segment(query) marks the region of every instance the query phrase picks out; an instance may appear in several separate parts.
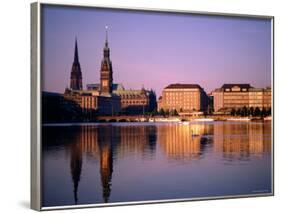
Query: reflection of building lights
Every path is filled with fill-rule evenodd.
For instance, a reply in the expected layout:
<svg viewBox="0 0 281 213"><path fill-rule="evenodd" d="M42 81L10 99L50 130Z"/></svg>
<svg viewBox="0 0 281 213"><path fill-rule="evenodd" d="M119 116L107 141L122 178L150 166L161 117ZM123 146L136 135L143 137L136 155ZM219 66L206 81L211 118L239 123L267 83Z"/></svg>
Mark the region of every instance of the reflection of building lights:
<svg viewBox="0 0 281 213"><path fill-rule="evenodd" d="M202 134L211 134L211 132L206 132L206 129L204 125L191 125L187 126L183 125L164 125L158 127L159 142L168 157L176 159L183 159L198 158L200 154L200 142ZM200 137L194 137L195 132ZM207 130L210 131L211 129Z"/></svg>
<svg viewBox="0 0 281 213"><path fill-rule="evenodd" d="M250 154L261 154L270 152L271 142L271 138L266 138L267 136L271 136L271 129L270 125L265 125L262 123L235 124L231 123L226 123L223 125L214 125L214 150L221 153L228 154L232 154L232 156L227 156L232 158L239 157L246 157Z"/></svg>
<svg viewBox="0 0 281 213"><path fill-rule="evenodd" d="M78 190L82 166L82 157L85 153L100 161L100 173L103 189L103 198L105 203L110 199L111 181L113 170L113 158L122 158L128 155L139 155L141 158L148 149L157 149L156 141L163 152L168 159L181 160L196 160L203 154L206 147L208 147L210 151L227 160L233 161L248 158L250 154L259 155L271 152L271 125L266 125L263 123L228 123L204 124L198 124L182 125L174 124L154 126L97 126L83 126L71 131L74 140L71 146L71 172L74 188L74 194L75 202L78 202Z"/></svg>

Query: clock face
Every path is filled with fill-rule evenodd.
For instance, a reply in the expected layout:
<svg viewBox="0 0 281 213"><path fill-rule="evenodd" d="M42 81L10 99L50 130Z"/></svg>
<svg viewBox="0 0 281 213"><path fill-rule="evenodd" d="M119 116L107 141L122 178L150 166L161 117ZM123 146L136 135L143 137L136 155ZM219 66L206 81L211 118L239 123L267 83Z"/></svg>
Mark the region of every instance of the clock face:
<svg viewBox="0 0 281 213"><path fill-rule="evenodd" d="M106 80L102 80L102 86L104 87L108 86L108 81Z"/></svg>

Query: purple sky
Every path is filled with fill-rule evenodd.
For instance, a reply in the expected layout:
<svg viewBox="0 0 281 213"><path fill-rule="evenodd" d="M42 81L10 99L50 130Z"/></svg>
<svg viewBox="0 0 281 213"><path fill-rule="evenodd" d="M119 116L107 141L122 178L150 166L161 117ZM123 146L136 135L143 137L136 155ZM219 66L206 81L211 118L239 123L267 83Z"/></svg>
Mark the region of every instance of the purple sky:
<svg viewBox="0 0 281 213"><path fill-rule="evenodd" d="M62 93L67 85L69 86L70 73L73 61L75 36L77 36L78 42L79 58L83 76L83 88L89 83L99 83L99 74L105 37L105 26L109 25L109 43L113 68L114 83L122 83L126 89L140 89L143 84L145 88L156 90L157 96L161 93L162 89L171 83L198 83L208 92L220 87L225 83L249 83L256 87L270 86L271 82L271 24L270 20L261 19L198 15L159 13L151 12L107 10L89 8L73 7L43 6L43 45L42 49L43 67L43 90Z"/></svg>

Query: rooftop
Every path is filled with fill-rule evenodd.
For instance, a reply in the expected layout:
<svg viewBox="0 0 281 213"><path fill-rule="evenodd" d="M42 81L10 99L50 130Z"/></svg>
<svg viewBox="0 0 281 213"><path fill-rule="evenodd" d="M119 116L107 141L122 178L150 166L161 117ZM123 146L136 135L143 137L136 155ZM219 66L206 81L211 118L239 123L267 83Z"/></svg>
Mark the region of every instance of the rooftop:
<svg viewBox="0 0 281 213"><path fill-rule="evenodd" d="M42 96L50 96L48 97L52 96L54 97L57 96L62 96L62 94L54 92L42 91Z"/></svg>
<svg viewBox="0 0 281 213"><path fill-rule="evenodd" d="M191 88L189 89L196 88L201 89L200 85L196 84L183 84L178 83L174 84L171 84L164 88L167 89L182 89Z"/></svg>
<svg viewBox="0 0 281 213"><path fill-rule="evenodd" d="M235 87L246 88L248 89L253 87L249 84L222 84L224 85L220 88L226 89L227 88L231 88L237 86Z"/></svg>

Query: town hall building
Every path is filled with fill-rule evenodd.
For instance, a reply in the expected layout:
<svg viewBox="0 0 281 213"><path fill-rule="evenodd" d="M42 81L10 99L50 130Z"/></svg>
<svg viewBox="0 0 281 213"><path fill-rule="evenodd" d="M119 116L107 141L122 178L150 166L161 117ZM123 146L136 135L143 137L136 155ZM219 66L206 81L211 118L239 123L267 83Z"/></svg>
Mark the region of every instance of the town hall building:
<svg viewBox="0 0 281 213"><path fill-rule="evenodd" d="M106 36L105 45L103 49L103 57L100 70L100 83L88 84L85 90L83 89L81 68L79 60L77 40L75 40L74 59L72 66L70 78L70 88L66 88L63 96L68 102L71 101L79 106L84 114L89 114L90 117L92 114L107 115L116 115L121 113L128 114L143 114L147 112L150 112L156 109L156 95L154 91L142 88L138 90L126 90L122 84L113 84L113 72L112 63L110 59L110 49L108 43L107 31Z"/></svg>

